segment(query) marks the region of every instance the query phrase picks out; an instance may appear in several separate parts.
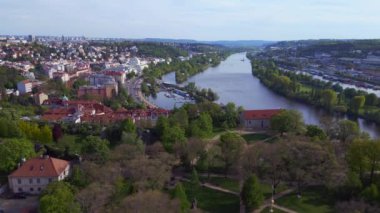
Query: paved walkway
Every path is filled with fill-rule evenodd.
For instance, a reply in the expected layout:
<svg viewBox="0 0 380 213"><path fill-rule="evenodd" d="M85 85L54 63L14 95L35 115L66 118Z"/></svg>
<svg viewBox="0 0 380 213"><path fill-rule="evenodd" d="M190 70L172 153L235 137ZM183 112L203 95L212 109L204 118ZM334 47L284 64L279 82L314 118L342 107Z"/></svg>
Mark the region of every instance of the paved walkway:
<svg viewBox="0 0 380 213"><path fill-rule="evenodd" d="M252 212L254 213L259 213L263 211L266 208L271 206L271 202L272 198L270 198L264 201L262 206L261 206L257 209ZM274 200L278 199L291 193L296 189L292 188L281 192L274 195ZM273 207L281 210L285 212L292 213L296 213L296 212L292 210L285 207L279 206L275 204L274 203Z"/></svg>
<svg viewBox="0 0 380 213"><path fill-rule="evenodd" d="M218 191L230 194L237 195L235 196L240 196L240 194L236 192L230 190L217 186L214 185L209 183L201 183L201 186L205 186L204 187L212 189ZM186 178L177 176L176 179L178 179L182 181L190 182L191 180Z"/></svg>

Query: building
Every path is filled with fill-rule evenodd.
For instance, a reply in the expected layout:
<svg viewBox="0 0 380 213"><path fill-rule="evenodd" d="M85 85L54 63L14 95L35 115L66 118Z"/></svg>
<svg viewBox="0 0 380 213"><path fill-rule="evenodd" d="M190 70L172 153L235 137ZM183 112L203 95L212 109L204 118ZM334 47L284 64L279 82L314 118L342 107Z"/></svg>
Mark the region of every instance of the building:
<svg viewBox="0 0 380 213"><path fill-rule="evenodd" d="M94 98L98 100L102 100L109 99L117 95L118 93L118 89L117 85L113 84L109 84L109 85L86 86L82 86L78 89L77 93L77 97L80 98L86 97L90 98Z"/></svg>
<svg viewBox="0 0 380 213"><path fill-rule="evenodd" d="M262 129L262 130L270 128L270 122L271 118L281 112L281 109L268 109L264 110L247 110L242 112L241 115L241 124L243 128L250 129Z"/></svg>
<svg viewBox="0 0 380 213"><path fill-rule="evenodd" d="M43 104L45 100L48 100L48 95L44 93L40 92L42 93L39 93L34 95L34 99L36 104L41 105Z"/></svg>
<svg viewBox="0 0 380 213"><path fill-rule="evenodd" d="M25 80L17 83L17 88L20 94L23 94L32 92L33 84L32 82L28 80Z"/></svg>
<svg viewBox="0 0 380 213"><path fill-rule="evenodd" d="M32 194L39 194L50 183L54 181L61 181L68 177L70 173L70 163L67 161L59 159L48 157L50 156L40 157L34 158L22 163L20 167L8 176L8 183L11 190L14 193L24 192Z"/></svg>
<svg viewBox="0 0 380 213"><path fill-rule="evenodd" d="M103 74L109 76L113 77L118 83L123 84L125 83L126 77L126 73L125 71L121 71L107 70L108 71L103 71Z"/></svg>

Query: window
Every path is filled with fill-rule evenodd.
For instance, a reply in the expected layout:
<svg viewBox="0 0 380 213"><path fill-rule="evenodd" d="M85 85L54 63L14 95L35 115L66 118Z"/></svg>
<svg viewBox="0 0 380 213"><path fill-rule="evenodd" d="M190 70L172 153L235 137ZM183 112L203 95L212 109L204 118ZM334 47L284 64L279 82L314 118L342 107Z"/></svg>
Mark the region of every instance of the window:
<svg viewBox="0 0 380 213"><path fill-rule="evenodd" d="M38 177L37 179L37 183L39 184L40 183L40 179Z"/></svg>
<svg viewBox="0 0 380 213"><path fill-rule="evenodd" d="M41 191L41 189L42 188L38 187L38 191Z"/></svg>
<svg viewBox="0 0 380 213"><path fill-rule="evenodd" d="M52 178L49 178L49 183L52 182Z"/></svg>
<svg viewBox="0 0 380 213"><path fill-rule="evenodd" d="M33 179L31 177L29 180L30 185L31 184L33 183Z"/></svg>
<svg viewBox="0 0 380 213"><path fill-rule="evenodd" d="M18 188L18 191L21 192L24 190L22 188Z"/></svg>
<svg viewBox="0 0 380 213"><path fill-rule="evenodd" d="M21 184L22 183L21 179L17 179L18 184Z"/></svg>
<svg viewBox="0 0 380 213"><path fill-rule="evenodd" d="M31 186L30 191L33 192L34 190L33 186L32 188Z"/></svg>

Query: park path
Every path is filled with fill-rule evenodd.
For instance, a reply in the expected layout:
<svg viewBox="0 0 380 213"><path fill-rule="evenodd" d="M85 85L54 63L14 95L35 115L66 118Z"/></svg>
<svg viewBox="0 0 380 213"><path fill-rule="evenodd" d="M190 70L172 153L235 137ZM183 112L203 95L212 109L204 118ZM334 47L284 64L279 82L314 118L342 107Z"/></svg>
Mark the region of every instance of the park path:
<svg viewBox="0 0 380 213"><path fill-rule="evenodd" d="M266 208L271 206L272 198L271 198L264 200L264 204L257 209L252 212L254 213L259 213L263 211ZM279 193L275 194L273 198L274 198L274 200L278 199L291 193L294 192L295 189L293 188L289 188L291 189L288 189ZM289 213L296 213L296 212L290 209L274 204L273 203L273 207L281 210L282 211Z"/></svg>
<svg viewBox="0 0 380 213"><path fill-rule="evenodd" d="M236 192L230 190L217 186L214 185L206 182L205 183L201 183L201 186L212 189L218 191L226 193L231 194L238 196L240 196L240 194ZM190 182L192 180L183 177L177 176L176 179L178 179L182 181Z"/></svg>

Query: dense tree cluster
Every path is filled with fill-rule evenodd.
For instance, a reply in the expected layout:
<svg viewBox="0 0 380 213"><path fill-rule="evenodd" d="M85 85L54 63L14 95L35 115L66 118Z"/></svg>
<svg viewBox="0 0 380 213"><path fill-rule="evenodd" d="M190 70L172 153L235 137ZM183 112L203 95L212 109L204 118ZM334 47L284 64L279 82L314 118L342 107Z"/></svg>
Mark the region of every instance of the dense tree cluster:
<svg viewBox="0 0 380 213"><path fill-rule="evenodd" d="M324 108L329 112L347 113L362 117L370 121L380 123L380 101L375 94L369 94L366 92L349 88L344 89L340 86L338 84L334 85L330 82L325 82L317 79L313 79L312 76L290 72L281 71L272 61L258 60L252 60L253 74L259 78L263 84L276 92L289 98L290 98Z"/></svg>

